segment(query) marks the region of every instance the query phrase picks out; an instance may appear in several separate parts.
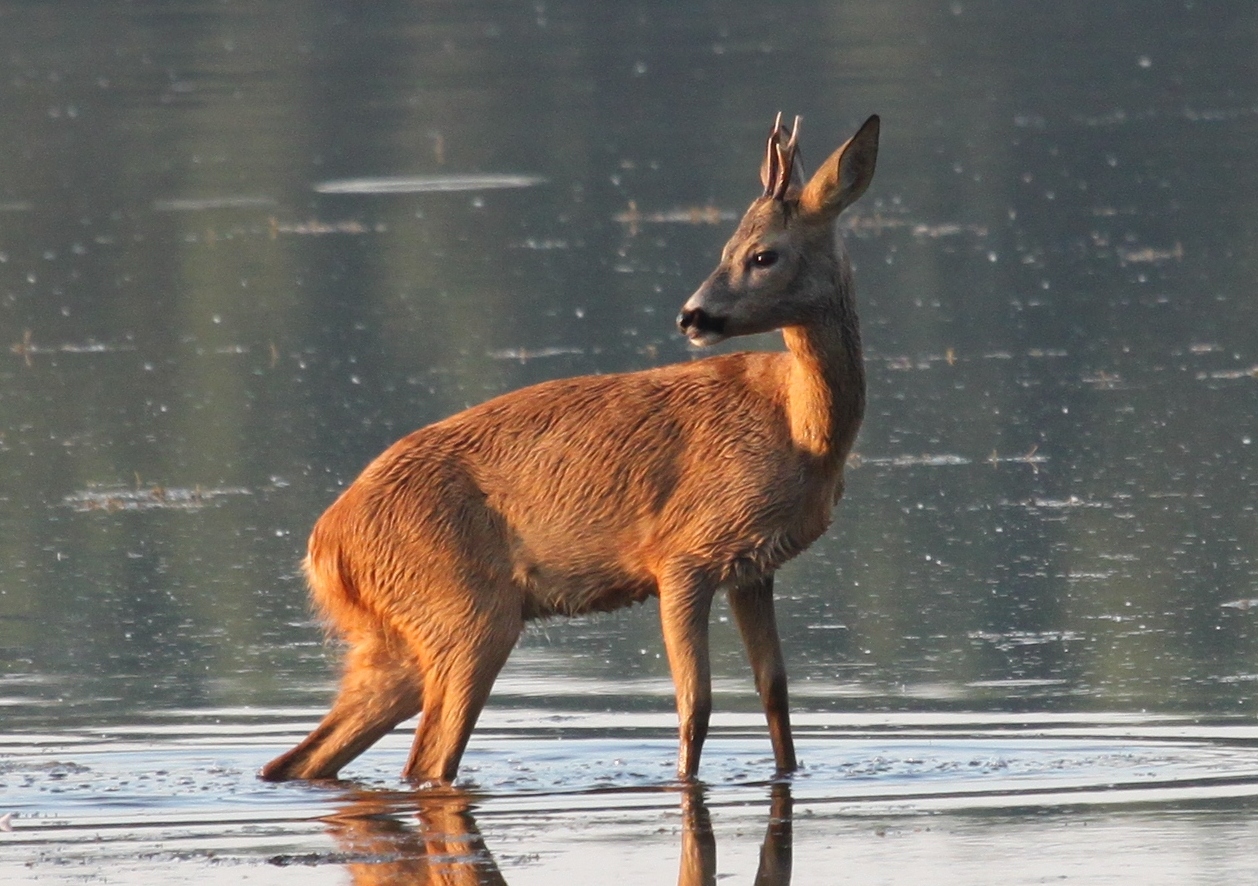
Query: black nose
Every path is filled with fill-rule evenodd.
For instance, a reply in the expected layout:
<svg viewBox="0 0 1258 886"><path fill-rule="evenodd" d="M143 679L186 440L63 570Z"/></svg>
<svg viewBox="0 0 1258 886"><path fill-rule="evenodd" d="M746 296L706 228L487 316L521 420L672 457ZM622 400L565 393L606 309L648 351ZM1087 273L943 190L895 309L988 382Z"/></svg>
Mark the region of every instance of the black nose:
<svg viewBox="0 0 1258 886"><path fill-rule="evenodd" d="M726 321L722 318L713 317L701 308L683 309L677 319L678 328L684 333L688 334L694 332L707 332L722 333Z"/></svg>
<svg viewBox="0 0 1258 886"><path fill-rule="evenodd" d="M680 331L684 333L693 328L700 328L705 316L703 310L696 308L682 310L677 317L677 325Z"/></svg>

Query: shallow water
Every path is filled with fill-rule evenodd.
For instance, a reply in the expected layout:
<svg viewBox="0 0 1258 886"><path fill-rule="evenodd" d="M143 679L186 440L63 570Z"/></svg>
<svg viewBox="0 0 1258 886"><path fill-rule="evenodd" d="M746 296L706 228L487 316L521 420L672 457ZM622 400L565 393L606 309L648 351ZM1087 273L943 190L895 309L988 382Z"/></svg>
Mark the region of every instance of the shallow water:
<svg viewBox="0 0 1258 886"><path fill-rule="evenodd" d="M553 882L556 877L614 871L627 882L711 882L712 875L748 881L775 872L765 883L832 882L837 864L851 881L977 883L1035 882L1084 874L1090 882L1211 882L1220 875L1242 880L1258 871L1246 844L1256 833L1251 812L1258 799L1258 728L1250 723L1208 723L1175 717L811 715L797 723L803 771L788 783L763 780L772 765L756 717L720 717L705 756L705 785L687 790L670 782L674 727L668 715L591 714L559 717L545 707L496 709L487 716L471 748L458 789L416 791L396 778L408 747L407 736L396 732L353 767L352 780L328 785L264 784L251 777L277 744L293 741L314 710L207 710L171 713L158 724L29 735L5 748L0 775L8 808L18 811L0 865L7 882L80 882L86 869L97 883L316 879L320 882L411 882L427 870L440 870L454 882Z"/></svg>
<svg viewBox="0 0 1258 886"><path fill-rule="evenodd" d="M411 882L426 876L455 882L664 881L828 882L1248 882L1253 876L1258 589L1258 303L1250 292L1255 274L1258 7L1248 2L1043 5L1031 1L730 4L714 10L675 4L106 4L0 3L0 472L0 878L13 882ZM742 652L723 602L712 614L717 723L696 791L673 784L673 702L654 607L530 628L498 683L455 793L413 793L397 777L410 739L403 727L327 786L261 784L253 773L318 720L335 682L336 651L310 616L296 567L311 523L368 459L401 434L490 396L547 378L638 369L692 357L672 322L752 196L764 136L775 111L804 114L804 161L812 165L874 111L884 119L877 179L842 225L856 267L871 403L832 532L778 575L778 612L805 770L787 786L768 783L770 754ZM770 336L727 347L780 348Z"/></svg>

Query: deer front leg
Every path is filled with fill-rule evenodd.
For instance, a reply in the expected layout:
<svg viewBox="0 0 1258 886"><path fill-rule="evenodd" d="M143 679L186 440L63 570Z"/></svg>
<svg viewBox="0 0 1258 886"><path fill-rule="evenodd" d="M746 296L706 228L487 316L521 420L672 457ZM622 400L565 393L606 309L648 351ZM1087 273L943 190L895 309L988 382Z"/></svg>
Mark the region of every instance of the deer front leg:
<svg viewBox="0 0 1258 886"><path fill-rule="evenodd" d="M661 582L660 591L660 608L663 636L675 688L679 725L678 777L684 781L693 780L697 773L703 744L707 734L711 711L711 681L709 655L708 622L713 591L706 583L690 575L686 579Z"/></svg>
<svg viewBox="0 0 1258 886"><path fill-rule="evenodd" d="M786 671L776 624L773 600L773 579L771 575L755 583L730 590L728 596L735 620L744 642L752 668L756 685L766 716L778 775L784 775L798 769L789 720L789 709Z"/></svg>

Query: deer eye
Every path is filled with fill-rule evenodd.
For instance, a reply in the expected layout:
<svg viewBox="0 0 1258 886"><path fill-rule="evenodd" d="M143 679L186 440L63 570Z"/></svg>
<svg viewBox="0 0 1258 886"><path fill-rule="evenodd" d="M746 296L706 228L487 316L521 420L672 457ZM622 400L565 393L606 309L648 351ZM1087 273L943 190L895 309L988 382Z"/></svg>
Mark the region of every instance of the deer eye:
<svg viewBox="0 0 1258 886"><path fill-rule="evenodd" d="M754 253L751 257L751 264L758 268L767 268L773 266L778 260L779 256L777 252L773 250L765 250Z"/></svg>

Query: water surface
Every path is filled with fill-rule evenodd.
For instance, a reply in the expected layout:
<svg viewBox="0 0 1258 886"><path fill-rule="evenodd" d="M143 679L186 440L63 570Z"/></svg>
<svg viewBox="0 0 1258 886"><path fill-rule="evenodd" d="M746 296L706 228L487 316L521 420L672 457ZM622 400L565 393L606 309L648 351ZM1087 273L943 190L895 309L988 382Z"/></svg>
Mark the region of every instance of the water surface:
<svg viewBox="0 0 1258 886"><path fill-rule="evenodd" d="M0 823L0 872L10 882L405 881L442 858L467 882L583 880L614 865L625 883L671 881L684 871L748 882L789 855L792 882L1037 882L1058 878L1209 884L1253 879L1254 683L1258 678L1257 474L1258 302L1254 300L1258 9L1243 3L898 2L733 4L710 10L674 4L110 4L0 3L0 402ZM718 715L698 794L672 784L672 698L654 607L530 629L509 664L469 752L461 793L425 800L396 780L409 740L404 728L348 769L342 786L261 785L255 769L310 728L331 695L337 654L310 616L296 567L312 521L369 459L402 433L489 397L545 378L646 368L693 357L671 322L754 194L763 138L775 112L804 115L804 161L813 165L875 111L884 119L877 181L843 224L856 269L870 379L870 408L832 531L778 577L779 612L806 770L787 789L767 783L769 754L742 653L722 603L712 617ZM780 348L770 336L722 347Z"/></svg>

